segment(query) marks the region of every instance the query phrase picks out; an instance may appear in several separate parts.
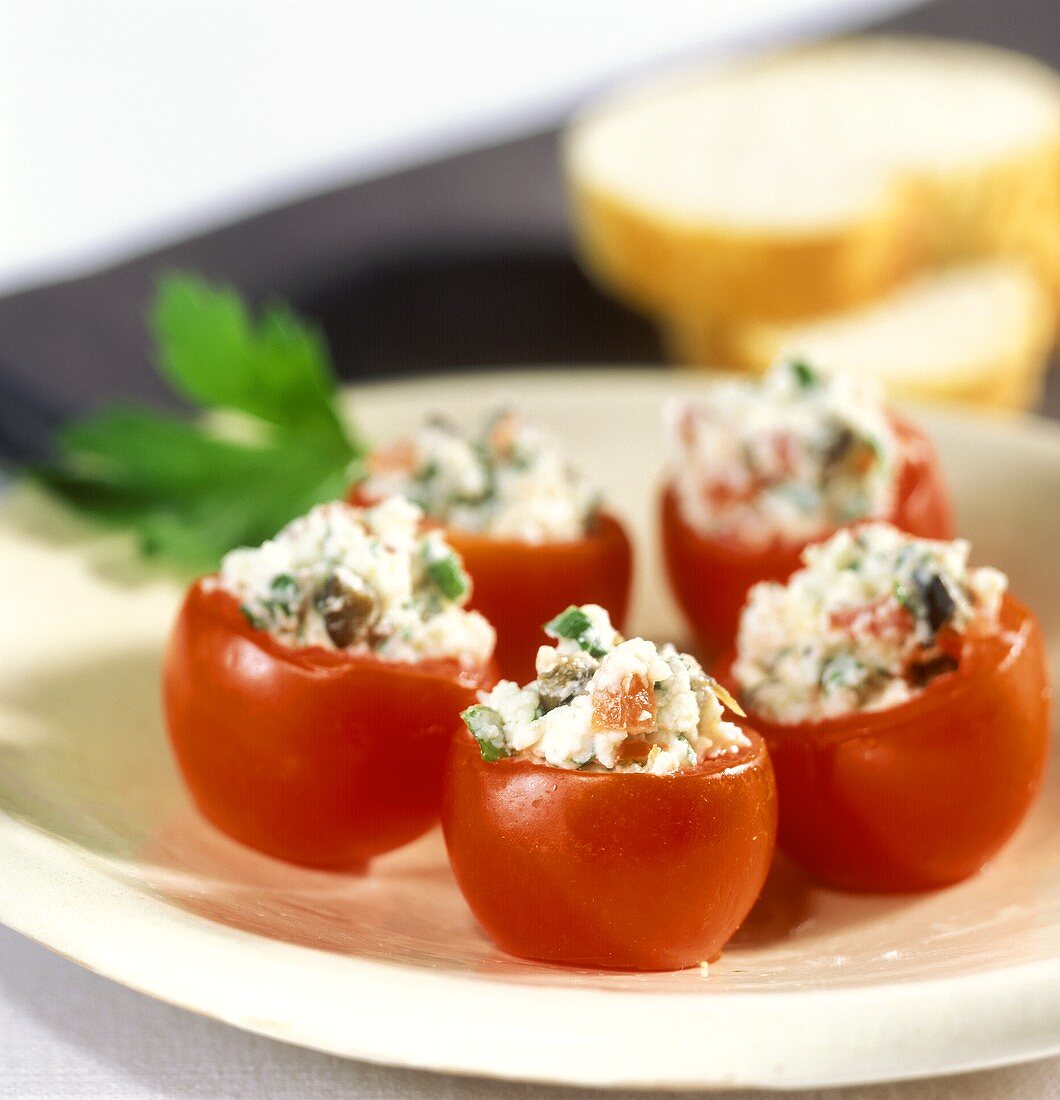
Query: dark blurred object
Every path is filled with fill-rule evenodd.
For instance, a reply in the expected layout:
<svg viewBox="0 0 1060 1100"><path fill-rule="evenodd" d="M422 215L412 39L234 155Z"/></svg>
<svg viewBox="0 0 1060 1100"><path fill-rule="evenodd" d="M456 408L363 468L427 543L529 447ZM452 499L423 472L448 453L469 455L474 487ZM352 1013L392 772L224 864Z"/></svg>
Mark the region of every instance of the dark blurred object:
<svg viewBox="0 0 1060 1100"><path fill-rule="evenodd" d="M354 272L340 273L318 285L293 294L293 304L324 326L339 372L345 377L382 377L519 364L552 365L659 361L662 353L655 326L622 308L587 281L567 251L494 246L487 249L457 248L392 257Z"/></svg>
<svg viewBox="0 0 1060 1100"><path fill-rule="evenodd" d="M587 284L572 259L556 153L556 133L551 131L346 187L272 210L83 278L17 294L0 301L0 453L19 461L42 454L50 429L64 417L120 397L168 403L173 399L149 368L145 310L159 268L187 268L234 284L255 300L279 295L321 321L333 346L338 369L345 378L377 377L502 364L643 363L663 358L652 328ZM937 0L868 28L976 39L1021 50L1060 67L1060 7L1055 0ZM1043 406L1060 416L1060 382L1054 369Z"/></svg>

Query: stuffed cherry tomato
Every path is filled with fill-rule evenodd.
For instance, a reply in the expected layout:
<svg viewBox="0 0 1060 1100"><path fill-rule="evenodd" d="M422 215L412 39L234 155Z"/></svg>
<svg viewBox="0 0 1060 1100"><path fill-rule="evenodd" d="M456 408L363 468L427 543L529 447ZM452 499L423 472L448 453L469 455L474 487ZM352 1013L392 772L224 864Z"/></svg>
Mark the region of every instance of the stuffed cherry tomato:
<svg viewBox="0 0 1060 1100"><path fill-rule="evenodd" d="M325 867L355 867L422 834L438 819L444 761L461 712L492 680L492 629L479 614L462 609L469 585L458 559L437 533L421 532L417 508L395 499L363 512L340 503L318 507L260 547L227 554L219 574L199 580L187 595L167 648L164 673L165 710L173 749L187 785L204 815L232 837L271 855L294 862Z"/></svg>
<svg viewBox="0 0 1060 1100"><path fill-rule="evenodd" d="M502 949L519 956L571 965L638 970L678 969L713 959L746 916L762 888L772 858L777 811L772 769L761 737L723 717L731 698L689 655L637 638L623 642L600 607L571 608L548 626L558 645L539 649L536 679L524 687L504 680L464 714L469 734L454 738L446 778L441 822L457 882L480 924Z"/></svg>
<svg viewBox="0 0 1060 1100"><path fill-rule="evenodd" d="M553 438L510 412L492 418L475 438L466 437L447 421L433 418L409 439L371 456L369 477L351 490L351 500L363 503L398 493L422 506L429 519L445 528L447 540L459 551L475 586L470 607L480 611L497 630L496 661L503 675L521 681L533 676L533 654L544 640L540 625L552 607L591 602L608 607L619 625L624 621L631 586L632 556L629 540L619 520L600 508L598 496L564 460Z"/></svg>
<svg viewBox="0 0 1060 1100"><path fill-rule="evenodd" d="M1041 784L1049 743L1049 693L1042 633L1033 615L1005 592L1006 578L994 569L967 567L968 543L917 541L889 526L875 524L844 531L805 552L805 566L784 585L766 583L754 589L741 621L736 658L728 674L753 722L767 740L776 774L781 804L779 844L822 883L859 891L905 891L940 887L970 876L995 854L1019 824Z"/></svg>
<svg viewBox="0 0 1060 1100"><path fill-rule="evenodd" d="M952 538L951 507L934 448L917 429L888 411L847 377L821 377L800 361L775 365L760 385L742 381L718 383L701 403L677 403L670 409L674 447L673 472L661 495L661 533L669 580L680 605L706 649L715 654L732 646L741 607L751 585L763 580L785 580L798 565L802 548L851 522L880 518L923 538Z"/></svg>

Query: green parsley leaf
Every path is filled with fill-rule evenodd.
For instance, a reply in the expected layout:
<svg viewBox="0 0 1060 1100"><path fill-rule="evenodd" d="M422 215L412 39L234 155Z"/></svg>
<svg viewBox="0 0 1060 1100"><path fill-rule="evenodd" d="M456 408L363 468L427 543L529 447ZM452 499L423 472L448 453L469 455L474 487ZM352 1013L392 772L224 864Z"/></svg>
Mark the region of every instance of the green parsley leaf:
<svg viewBox="0 0 1060 1100"><path fill-rule="evenodd" d="M289 616L295 614L297 608L302 601L302 597L297 580L292 574L282 573L275 576L270 583L270 596L266 603L271 612Z"/></svg>
<svg viewBox="0 0 1060 1100"><path fill-rule="evenodd" d="M254 629L261 630L267 626L267 622L256 615L245 605L241 604L240 611L249 625Z"/></svg>
<svg viewBox="0 0 1060 1100"><path fill-rule="evenodd" d="M152 316L160 370L177 390L202 407L236 409L286 432L317 432L322 440L338 446L347 444L346 432L333 401L334 385L328 353L322 337L283 306L267 307L255 323L240 297L232 290L214 287L198 279L172 274L160 282Z"/></svg>
<svg viewBox="0 0 1060 1100"><path fill-rule="evenodd" d="M895 578L892 589L894 597L900 605L908 611L914 618L918 617L919 609L915 594L909 590L900 578Z"/></svg>
<svg viewBox="0 0 1060 1100"><path fill-rule="evenodd" d="M178 392L221 418L190 420L147 408L115 407L63 428L57 435L55 461L32 472L49 490L94 519L135 530L144 554L156 555L184 569L211 570L233 546L258 544L315 504L342 496L366 447L342 425L327 350L320 336L283 307L267 308L256 321L235 293L182 274L162 280L152 315L160 370Z"/></svg>
<svg viewBox="0 0 1060 1100"><path fill-rule="evenodd" d="M550 636L557 638L564 638L575 641L588 630L591 624L587 615L578 606L572 605L545 624L542 629Z"/></svg>
<svg viewBox="0 0 1060 1100"><path fill-rule="evenodd" d="M425 557L425 569L431 581L447 599L454 601L462 597L468 590L468 579L457 558L452 553L438 558Z"/></svg>
<svg viewBox="0 0 1060 1100"><path fill-rule="evenodd" d="M790 361L789 366L797 382L802 389L812 389L820 384L820 378L816 371L805 361L800 359L794 359Z"/></svg>
<svg viewBox="0 0 1060 1100"><path fill-rule="evenodd" d="M822 688L836 690L847 688L859 691L864 687L870 675L870 670L854 655L846 653L839 653L828 658L823 664L820 675L820 684Z"/></svg>
<svg viewBox="0 0 1060 1100"><path fill-rule="evenodd" d="M479 704L466 709L460 714L469 731L478 743L482 759L487 762L493 762L511 755L504 738L504 728L502 716L491 707Z"/></svg>
<svg viewBox="0 0 1060 1100"><path fill-rule="evenodd" d="M564 638L576 642L582 650L597 658L602 658L608 651L600 647L592 637L592 624L587 614L579 606L571 605L563 612L542 626L545 633L554 638Z"/></svg>
<svg viewBox="0 0 1060 1100"><path fill-rule="evenodd" d="M296 578L287 572L275 575L270 584L270 591L273 598L289 602L298 595L298 584Z"/></svg>

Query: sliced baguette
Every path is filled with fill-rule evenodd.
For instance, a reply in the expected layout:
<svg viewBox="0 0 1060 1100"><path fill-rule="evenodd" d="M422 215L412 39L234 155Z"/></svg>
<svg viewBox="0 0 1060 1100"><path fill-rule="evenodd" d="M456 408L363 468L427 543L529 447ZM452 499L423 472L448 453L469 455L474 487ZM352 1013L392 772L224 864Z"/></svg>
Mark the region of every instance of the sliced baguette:
<svg viewBox="0 0 1060 1100"><path fill-rule="evenodd" d="M957 400L1005 408L1025 408L1036 398L1052 342L1053 318L1051 299L1027 264L998 259L945 268L927 273L873 304L851 312L788 325L759 322L723 326L692 319L672 320L667 329L672 354L683 362L762 372L778 355L797 354L826 369L860 373L876 377L892 397Z"/></svg>
<svg viewBox="0 0 1060 1100"><path fill-rule="evenodd" d="M1016 254L1036 264L1045 284L1060 288L1060 76L1029 58L984 46L925 39L863 38L682 74L610 99L578 118L564 140L564 161L575 229L586 264L605 284L634 304L656 313L708 313L723 321L751 318L785 321L846 309L881 295L923 266L949 259Z"/></svg>

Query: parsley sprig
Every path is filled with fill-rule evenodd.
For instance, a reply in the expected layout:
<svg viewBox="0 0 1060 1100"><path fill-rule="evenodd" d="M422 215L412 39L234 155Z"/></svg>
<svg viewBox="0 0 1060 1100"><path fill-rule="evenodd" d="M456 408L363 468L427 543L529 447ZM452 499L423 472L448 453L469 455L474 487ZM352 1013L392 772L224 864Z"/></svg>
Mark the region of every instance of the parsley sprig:
<svg viewBox="0 0 1060 1100"><path fill-rule="evenodd" d="M254 318L237 293L186 275L171 275L160 282L151 318L159 371L175 390L207 413L191 420L141 407L115 407L65 427L57 435L55 461L35 472L48 488L79 510L97 519L136 530L144 551L186 568L210 569L234 546L259 543L316 503L342 496L366 447L340 416L329 354L321 335L283 306L270 306Z"/></svg>

